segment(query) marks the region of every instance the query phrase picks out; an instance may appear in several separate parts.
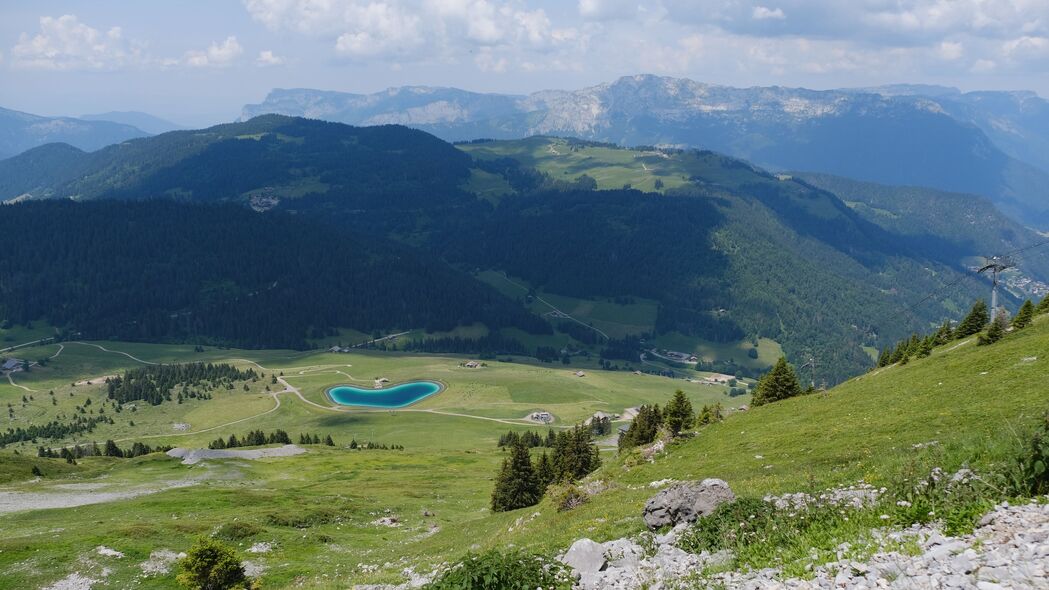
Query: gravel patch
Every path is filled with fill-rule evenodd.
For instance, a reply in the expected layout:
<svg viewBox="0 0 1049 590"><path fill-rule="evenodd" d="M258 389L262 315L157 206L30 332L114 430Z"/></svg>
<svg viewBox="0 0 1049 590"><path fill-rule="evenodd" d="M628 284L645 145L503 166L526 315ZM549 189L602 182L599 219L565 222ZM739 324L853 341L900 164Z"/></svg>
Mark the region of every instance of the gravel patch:
<svg viewBox="0 0 1049 590"><path fill-rule="evenodd" d="M51 585L44 588L43 590L90 590L92 586L98 582L98 580L83 576L79 573L73 573L68 576Z"/></svg>
<svg viewBox="0 0 1049 590"><path fill-rule="evenodd" d="M105 546L99 546L96 550L97 554L106 557L121 558L125 555L121 552Z"/></svg>
<svg viewBox="0 0 1049 590"><path fill-rule="evenodd" d="M235 449L197 449L175 448L168 451L167 456L183 459L182 464L190 465L195 464L203 460L214 459L248 459L253 460L266 458L294 456L305 453L306 449L293 444L279 447L241 450Z"/></svg>
<svg viewBox="0 0 1049 590"><path fill-rule="evenodd" d="M0 490L0 514L34 510L65 508L123 500L173 489L196 485L200 480L176 480L161 483L160 485L140 486L109 491L92 491L70 492L59 491L33 492L10 491Z"/></svg>
<svg viewBox="0 0 1049 590"><path fill-rule="evenodd" d="M148 560L141 563L140 567L145 575L159 575L168 574L171 570L172 566L179 560L187 556L185 553L177 553L170 550L163 549L152 551Z"/></svg>

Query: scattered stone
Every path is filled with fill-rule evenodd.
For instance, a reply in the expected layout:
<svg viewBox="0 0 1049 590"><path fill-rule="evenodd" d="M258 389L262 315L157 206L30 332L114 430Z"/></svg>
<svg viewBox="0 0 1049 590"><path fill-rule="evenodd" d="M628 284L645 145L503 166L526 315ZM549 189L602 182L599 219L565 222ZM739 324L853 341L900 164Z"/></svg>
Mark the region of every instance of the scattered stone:
<svg viewBox="0 0 1049 590"><path fill-rule="evenodd" d="M261 554L268 553L273 550L273 544L269 542L259 542L252 545L247 551L249 553Z"/></svg>
<svg viewBox="0 0 1049 590"><path fill-rule="evenodd" d="M589 539L584 538L576 541L559 561L570 567L578 574L594 573L605 569L607 561L605 555L605 547Z"/></svg>
<svg viewBox="0 0 1049 590"><path fill-rule="evenodd" d="M664 526L695 521L697 517L711 514L720 504L735 500L735 496L727 483L719 479L706 479L700 482L684 482L676 484L660 492L646 503L643 513L644 522L651 530Z"/></svg>
<svg viewBox="0 0 1049 590"><path fill-rule="evenodd" d="M376 520L371 523L378 526L395 527L400 527L400 522L397 517L390 516L386 516Z"/></svg>
<svg viewBox="0 0 1049 590"><path fill-rule="evenodd" d="M90 590L92 586L98 582L98 580L86 577L76 571L68 576L43 589L44 590Z"/></svg>
<svg viewBox="0 0 1049 590"><path fill-rule="evenodd" d="M848 556L863 547L842 543L838 548L837 561L805 568L808 574L804 579L785 578L778 569L718 572L707 575L698 587L752 590L766 589L871 590L885 588L900 590L935 588L956 590L1049 589L1049 496L1038 501L1020 505L998 504L981 522L972 534L958 537L945 536L936 525L916 525L904 530L874 530L871 535L874 551L864 561ZM655 536L656 552L648 558L634 540L620 539L604 543L600 566L594 567L597 557L580 576L577 587L581 590L639 590L643 588L662 588L693 587L695 573L729 564L733 556L729 552L690 554L674 546L676 535ZM901 554L898 549L906 544L916 544L921 552L916 555ZM584 539L573 545L573 549L585 541L588 557L596 554L590 540ZM672 533L689 525L681 523ZM951 480L944 474L935 474L942 479Z"/></svg>
<svg viewBox="0 0 1049 590"><path fill-rule="evenodd" d="M266 568L262 563L253 561L243 561L241 564L244 569L245 575L250 578L254 578L260 576L265 572Z"/></svg>
<svg viewBox="0 0 1049 590"><path fill-rule="evenodd" d="M145 575L161 575L169 573L173 564L187 555L184 553L177 553L170 550L162 549L152 551L147 561L141 563L140 566Z"/></svg>
<svg viewBox="0 0 1049 590"><path fill-rule="evenodd" d="M97 554L107 557L120 558L124 557L123 553L107 547L103 546L99 546L96 550Z"/></svg>

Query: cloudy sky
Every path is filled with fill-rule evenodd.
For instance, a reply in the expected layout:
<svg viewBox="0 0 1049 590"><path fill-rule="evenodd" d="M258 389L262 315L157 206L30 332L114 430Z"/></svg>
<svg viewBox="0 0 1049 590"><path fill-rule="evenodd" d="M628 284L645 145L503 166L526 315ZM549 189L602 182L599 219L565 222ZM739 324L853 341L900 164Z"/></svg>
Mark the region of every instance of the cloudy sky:
<svg viewBox="0 0 1049 590"><path fill-rule="evenodd" d="M49 115L75 115L113 110L144 110L185 124L198 125L236 118L243 103L260 101L274 87L305 87L367 93L398 85L446 85L481 91L523 93L546 88L579 88L635 73L653 73L737 86L776 85L829 88L902 82L952 85L965 89L1030 89L1049 97L1049 0L203 0L104 0L19 2L0 0L0 106Z"/></svg>

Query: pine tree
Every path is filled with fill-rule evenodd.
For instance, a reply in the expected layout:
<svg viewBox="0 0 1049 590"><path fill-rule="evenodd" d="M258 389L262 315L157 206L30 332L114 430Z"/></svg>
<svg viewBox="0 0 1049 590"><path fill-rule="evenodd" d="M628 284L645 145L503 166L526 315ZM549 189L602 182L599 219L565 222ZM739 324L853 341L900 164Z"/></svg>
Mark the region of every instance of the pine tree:
<svg viewBox="0 0 1049 590"><path fill-rule="evenodd" d="M1044 313L1049 313L1049 295L1046 295L1039 304L1036 309L1036 316Z"/></svg>
<svg viewBox="0 0 1049 590"><path fill-rule="evenodd" d="M781 357L773 368L761 378L753 396L753 405L757 406L800 395L802 390L793 368L787 362L785 357Z"/></svg>
<svg viewBox="0 0 1049 590"><path fill-rule="evenodd" d="M105 444L105 456L112 457L123 457L124 455L120 448L116 444L113 440L107 440Z"/></svg>
<svg viewBox="0 0 1049 590"><path fill-rule="evenodd" d="M689 428L694 424L694 414L692 405L682 390L678 389L670 401L666 404L664 415L664 424L674 437L678 436L682 430Z"/></svg>
<svg viewBox="0 0 1049 590"><path fill-rule="evenodd" d="M987 345L992 344L1000 340L1005 336L1007 321L1004 313L999 313L988 328L986 334L979 334L977 345Z"/></svg>
<svg viewBox="0 0 1049 590"><path fill-rule="evenodd" d="M1016 315L1013 319L1011 324L1014 329L1019 330L1028 326L1033 320L1035 313L1035 309L1033 304L1030 299L1027 299L1021 307Z"/></svg>
<svg viewBox="0 0 1049 590"><path fill-rule="evenodd" d="M543 452L536 464L536 477L541 489L545 490L545 488L554 482L556 478L553 465L547 453Z"/></svg>
<svg viewBox="0 0 1049 590"><path fill-rule="evenodd" d="M924 358L931 355L934 345L935 336L932 335L922 340L915 355L919 358Z"/></svg>
<svg viewBox="0 0 1049 590"><path fill-rule="evenodd" d="M496 481L491 500L491 507L494 512L501 512L536 505L541 497L541 490L531 460L528 449L522 444L515 444L511 449L510 456L504 460Z"/></svg>
<svg viewBox="0 0 1049 590"><path fill-rule="evenodd" d="M658 405L642 405L626 432L620 435L618 445L620 450L628 449L633 447L650 443L655 440L659 427L662 423L662 414Z"/></svg>
<svg viewBox="0 0 1049 590"><path fill-rule="evenodd" d="M934 335L934 346L940 346L946 344L954 339L954 330L950 321L946 319Z"/></svg>
<svg viewBox="0 0 1049 590"><path fill-rule="evenodd" d="M986 327L990 319L988 308L986 302L982 299L975 302L970 311L956 329L955 334L956 339L967 337L980 332Z"/></svg>

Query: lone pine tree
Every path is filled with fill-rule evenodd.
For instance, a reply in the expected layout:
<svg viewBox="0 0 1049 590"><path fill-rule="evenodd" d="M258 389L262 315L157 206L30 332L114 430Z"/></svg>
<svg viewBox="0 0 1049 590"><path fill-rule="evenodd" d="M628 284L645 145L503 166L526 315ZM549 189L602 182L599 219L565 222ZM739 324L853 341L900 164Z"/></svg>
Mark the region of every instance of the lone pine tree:
<svg viewBox="0 0 1049 590"><path fill-rule="evenodd" d="M986 302L983 299L976 301L969 312L956 329L955 334L955 338L962 338L976 334L983 330L987 325L990 320L990 316Z"/></svg>
<svg viewBox="0 0 1049 590"><path fill-rule="evenodd" d="M681 389L678 389L670 401L666 404L664 415L664 424L673 436L678 436L682 430L689 428L694 424L694 414L692 405Z"/></svg>
<svg viewBox="0 0 1049 590"><path fill-rule="evenodd" d="M1011 324L1013 328L1018 330L1027 327L1033 320L1035 313L1035 309L1033 304L1029 298L1024 303L1019 310L1017 314L1013 319Z"/></svg>
<svg viewBox="0 0 1049 590"><path fill-rule="evenodd" d="M530 506L537 504L542 494L539 481L532 464L528 449L522 444L518 442L511 447L510 456L504 460L496 481L491 500L491 507L494 512L502 512Z"/></svg>
<svg viewBox="0 0 1049 590"><path fill-rule="evenodd" d="M761 405L800 395L802 390L795 373L784 357L780 357L772 369L761 378L755 391L753 399L753 406Z"/></svg>

